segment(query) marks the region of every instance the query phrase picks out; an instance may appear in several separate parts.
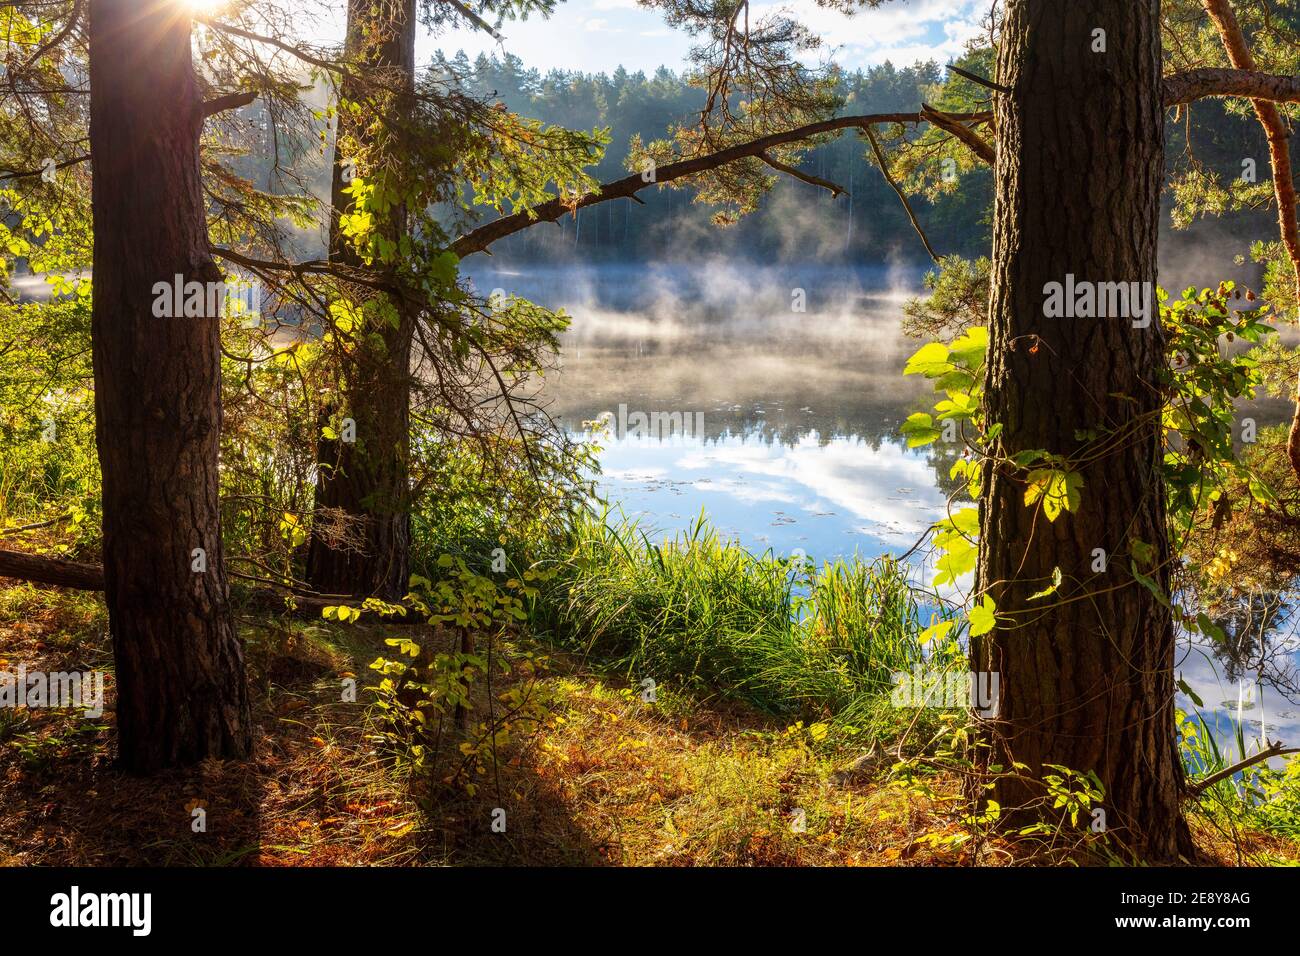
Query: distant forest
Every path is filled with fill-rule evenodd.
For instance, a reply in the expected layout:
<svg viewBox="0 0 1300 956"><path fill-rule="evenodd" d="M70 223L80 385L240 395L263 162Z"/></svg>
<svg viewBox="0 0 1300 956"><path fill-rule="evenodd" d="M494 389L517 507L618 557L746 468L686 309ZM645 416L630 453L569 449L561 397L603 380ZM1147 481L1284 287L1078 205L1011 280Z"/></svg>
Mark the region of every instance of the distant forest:
<svg viewBox="0 0 1300 956"><path fill-rule="evenodd" d="M836 199L823 189L782 175L758 212L723 230L709 222L714 209L694 202L693 189L643 191L644 206L627 200L591 208L562 223L562 240L557 242L555 227L525 231L498 245L493 253L519 259L689 259L704 253L802 261L926 259L926 254L895 194L871 163L869 146L855 135L843 135L834 142L811 151L802 168L849 191ZM471 61L463 51L448 59L439 51L434 62L461 79L468 93L501 100L509 109L571 129L609 128L611 138L604 159L592 173L603 183L629 174L624 165L629 140L637 134L646 142L661 138L673 123L691 123L705 103L705 93L680 74L662 66L651 75L619 68L613 74L529 69L518 56L479 56ZM940 198L933 206L921 198L914 204L940 254L984 255L990 240L991 172L982 168L963 179L963 188ZM841 75L842 114L911 111L943 81L943 67L931 61L898 69L890 63Z"/></svg>
<svg viewBox="0 0 1300 956"><path fill-rule="evenodd" d="M640 194L645 204L623 201L592 207L554 227L525 230L494 248L496 256L516 260L689 260L704 254L786 261L923 262L928 258L900 203L873 162L868 144L847 132L833 142L811 150L801 169L842 186L850 195L834 198L824 189L782 175L758 212L723 230L710 223L713 208L693 202L694 190L648 190ZM611 74L529 69L519 57L478 55L473 61L462 51L449 58L439 51L434 64L457 76L470 94L499 99L510 109L570 129L610 128L610 145L593 173L602 183L628 174L624 164L630 138L657 139L674 123L690 122L704 104L705 94L680 74L662 66L651 75L619 68ZM1257 125L1229 117L1223 100L1197 102L1190 116L1170 119L1166 133L1168 178L1172 183L1196 181L1198 172L1213 171L1229 182L1241 174L1241 159L1254 156L1267 179L1267 145ZM960 188L934 197L913 196L910 201L939 255L987 256L991 241L992 173L982 167L962 174ZM841 115L911 110L938 92L946 70L934 61L899 68L890 63L840 74ZM1258 236L1274 217L1263 212L1226 218L1216 235L1226 238ZM1162 231L1169 232L1173 195L1166 195ZM1170 235L1170 251L1184 244Z"/></svg>
<svg viewBox="0 0 1300 956"><path fill-rule="evenodd" d="M810 148L800 169L842 187L848 194L835 197L821 187L780 175L756 212L723 229L710 222L716 208L696 202L694 188L641 191L641 203L624 200L589 207L553 226L526 230L498 242L492 249L499 262L695 261L710 256L767 261L926 264L929 259L900 202L873 161L868 143L847 131L831 142ZM646 143L663 138L673 125L693 122L706 98L684 75L662 66L650 75L619 68L611 74L529 69L518 56L447 56L439 50L432 64L466 91L552 125L578 130L608 129L610 139L603 160L590 171L600 183L626 176L630 140L637 135ZM1206 231L1179 234L1170 215L1177 192L1185 203L1213 214L1227 206L1244 159L1253 157L1266 183L1269 151L1258 125L1228 115L1229 100L1201 100L1187 113L1170 113L1166 130L1166 192L1161 226L1165 255L1177 256L1205 242ZM961 173L956 189L920 191L904 180L915 213L938 254L971 257L991 254L992 171L981 165ZM941 95L946 70L933 61L899 68L890 63L838 74L839 115L912 111ZM274 137L262 103L239 111L261 133L232 164L241 174L273 191L272 156L287 145ZM1264 209L1230 215L1211 225L1216 253L1244 254L1246 241L1269 232L1275 216ZM294 164L320 198L330 195L327 156L302 143ZM321 254L325 236L299 232L296 244L304 256ZM1256 186L1262 207L1272 191ZM325 90L318 87L313 98L323 107ZM480 208L484 221L496 213Z"/></svg>

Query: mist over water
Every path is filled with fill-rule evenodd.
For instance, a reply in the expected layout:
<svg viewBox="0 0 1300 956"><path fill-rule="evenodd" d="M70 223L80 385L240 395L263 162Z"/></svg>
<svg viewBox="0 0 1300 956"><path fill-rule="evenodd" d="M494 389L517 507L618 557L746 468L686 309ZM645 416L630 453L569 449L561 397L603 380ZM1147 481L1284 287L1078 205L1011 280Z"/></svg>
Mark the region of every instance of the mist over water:
<svg viewBox="0 0 1300 956"><path fill-rule="evenodd" d="M589 270L541 269L475 274L480 291L499 288L572 313L573 328L565 337L560 373L547 384L552 413L572 432L607 412L614 423L631 413L679 413L690 423L702 418L702 434L624 434L614 427L603 439L601 491L652 530L669 532L685 528L704 509L722 532L759 551L802 549L817 559L905 550L942 513L944 498L928 450L908 450L897 429L909 413L923 409L929 385L900 374L915 345L898 334L901 305L920 285L921 272L900 268L772 267L710 263L698 267L621 265Z"/></svg>
<svg viewBox="0 0 1300 956"><path fill-rule="evenodd" d="M546 380L551 413L574 434L591 420L672 414L700 429L608 429L603 436L601 491L650 530L669 533L686 528L703 508L723 532L752 548L786 553L798 547L819 560L904 550L940 515L957 483L947 478L956 452L943 444L911 450L897 430L908 415L933 406L929 381L901 374L906 360L921 344L901 334L902 306L923 291L924 268L913 265L844 266L765 264L717 259L692 264L640 263L503 267L470 271L478 292L501 290L571 314L573 324L564 337L559 370ZM1161 272L1171 280L1195 285L1202 266L1185 248ZM1287 420L1289 404L1264 400L1251 406L1262 426ZM1248 266L1236 278L1250 280Z"/></svg>
<svg viewBox="0 0 1300 956"><path fill-rule="evenodd" d="M901 374L907 358L921 345L901 335L902 304L923 291L924 268L910 265L846 266L763 264L718 259L687 263L528 266L472 269L470 275L481 294L499 289L569 313L574 321L563 339L560 367L545 383L551 412L573 434L603 415L612 424L601 437L600 493L655 538L671 537L705 513L720 532L754 551L787 555L799 548L817 561L905 553L940 516L957 484L947 477L956 453L942 444L909 450L897 429L910 413L930 410L933 400L929 381ZM1204 713L1228 744L1239 721L1248 740L1262 735L1300 737L1300 710L1281 688L1238 665L1258 654L1262 640L1282 671L1294 665L1300 648L1291 615L1279 615L1254 638L1254 646L1231 649L1183 642L1176 671L1205 703ZM1226 278L1250 284L1257 276L1248 265L1213 277L1205 271L1215 260L1191 244L1173 245L1159 277L1171 294ZM618 428L637 414L675 414L683 430ZM1289 419L1289 403L1264 400L1251 407L1262 427ZM920 552L912 561L918 583L932 581L934 570ZM796 311L801 289L804 312Z"/></svg>

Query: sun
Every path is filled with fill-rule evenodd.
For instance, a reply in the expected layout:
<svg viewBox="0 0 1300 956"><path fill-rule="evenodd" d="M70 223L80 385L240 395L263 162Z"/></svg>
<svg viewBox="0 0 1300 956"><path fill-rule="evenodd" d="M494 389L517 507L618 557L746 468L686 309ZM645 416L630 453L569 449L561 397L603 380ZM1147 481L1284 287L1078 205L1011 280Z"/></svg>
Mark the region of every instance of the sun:
<svg viewBox="0 0 1300 956"><path fill-rule="evenodd" d="M216 12L221 8L226 5L227 0L183 0L193 13L203 15L210 15Z"/></svg>

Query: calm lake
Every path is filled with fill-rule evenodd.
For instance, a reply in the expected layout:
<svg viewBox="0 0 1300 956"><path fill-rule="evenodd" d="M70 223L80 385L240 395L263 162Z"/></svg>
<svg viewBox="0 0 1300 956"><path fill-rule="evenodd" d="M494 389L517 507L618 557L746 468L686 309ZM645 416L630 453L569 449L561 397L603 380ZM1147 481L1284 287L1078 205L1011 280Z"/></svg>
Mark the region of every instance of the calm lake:
<svg viewBox="0 0 1300 956"><path fill-rule="evenodd" d="M571 314L559 373L547 381L552 413L573 432L605 414L611 425L602 441L600 492L658 539L686 529L703 511L719 531L753 550L787 555L798 548L816 560L906 552L942 513L955 484L947 478L953 458L939 446L909 451L897 428L909 414L931 408L929 382L901 375L904 362L920 345L900 334L902 305L922 289L922 271L909 267L838 268L701 263L698 267L635 264L592 267L535 266L471 272L483 294L499 289ZM1274 613L1263 627L1245 628L1241 646L1232 651L1183 641L1176 670L1199 697L1226 743L1239 720L1248 741L1262 736L1300 742L1300 712L1290 679L1257 679L1261 655L1285 672L1300 662L1300 645L1292 613ZM1252 410L1261 426L1289 419L1287 404L1263 402ZM935 573L922 553L912 562L917 583L928 583Z"/></svg>

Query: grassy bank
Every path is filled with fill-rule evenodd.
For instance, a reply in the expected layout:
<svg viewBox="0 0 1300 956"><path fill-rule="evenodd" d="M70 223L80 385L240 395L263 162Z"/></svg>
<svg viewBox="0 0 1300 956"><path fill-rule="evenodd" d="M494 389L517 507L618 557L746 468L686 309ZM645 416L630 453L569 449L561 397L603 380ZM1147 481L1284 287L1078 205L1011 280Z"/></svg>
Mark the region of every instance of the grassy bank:
<svg viewBox="0 0 1300 956"><path fill-rule="evenodd" d="M568 553L555 561L556 574L534 616L534 629L555 636L565 647L610 666L631 682L673 686L703 698L722 697L768 714L830 720L844 732L880 732L898 720L888 702L894 674L926 661L935 669L965 667L956 641L925 648L921 638L932 614L921 607L927 595L910 585L905 568L886 556L871 562L840 560L817 567L812 561L792 562L771 552L756 554L721 538L703 517L675 538L657 542L634 524L590 516L575 524Z"/></svg>
<svg viewBox="0 0 1300 956"><path fill-rule="evenodd" d="M109 705L100 720L51 709L0 711L0 863L324 864L857 865L995 865L1064 862L1062 832L996 834L965 799L960 748L969 724L963 711L892 706L893 675L924 662L929 670L966 670L957 631L926 641L936 604L892 559L793 564L779 555L747 552L702 521L670 540L657 540L634 526L587 516L551 539L516 537L486 519L461 522L463 533L425 542L416 565L430 580L418 589L431 604L430 623L391 625L364 614L359 623L241 616L258 731L257 757L250 765L213 762L141 781L114 768L114 686L105 612L99 596L9 583L0 588L0 670L105 670ZM1300 772L1294 759L1285 772L1259 765L1187 804L1206 859L1233 866L1300 861ZM1240 756L1218 747L1194 713L1181 722L1184 762L1194 776L1224 768ZM407 659L431 677L424 691L382 690L386 664ZM518 616L491 614L479 620L469 652L451 609L479 611L518 598ZM22 546L52 553L81 533L64 522L23 535ZM503 574L492 569L496 547L519 560ZM190 829L195 807L207 812L207 831ZM491 827L497 809L509 823L501 833ZM351 701L339 693L349 680L359 685ZM1107 860L1104 846L1092 848L1091 861Z"/></svg>
<svg viewBox="0 0 1300 956"><path fill-rule="evenodd" d="M65 711L18 712L0 730L0 864L331 865L1008 865L1055 862L1047 841L985 835L972 839L963 817L960 776L938 770L925 774L924 788L895 778L885 736L873 746L844 746L816 724L768 715L713 693L708 701L666 685L651 703L632 685L569 653L548 653L522 634L498 641L499 699L523 692L546 702L542 722L500 743L498 773L464 765L462 744L474 745L489 705L480 683L473 693L470 730L446 741L431 773L416 777L375 745L375 714L364 693L356 704L339 699L340 682L355 674L368 686L377 678L367 668L397 631L384 625L252 620L242 622L258 736L256 758L247 764L213 761L143 780L123 775L113 766L114 691L103 604L94 597L11 585L0 592L0 634L7 668L106 667L109 706L100 722ZM1198 815L1192 822L1210 859L1228 865L1280 864L1300 860L1300 846L1280 829L1239 814L1235 823ZM191 829L195 807L206 811L206 831ZM445 636L432 629L417 639L445 646ZM491 828L496 809L505 810L505 831Z"/></svg>

